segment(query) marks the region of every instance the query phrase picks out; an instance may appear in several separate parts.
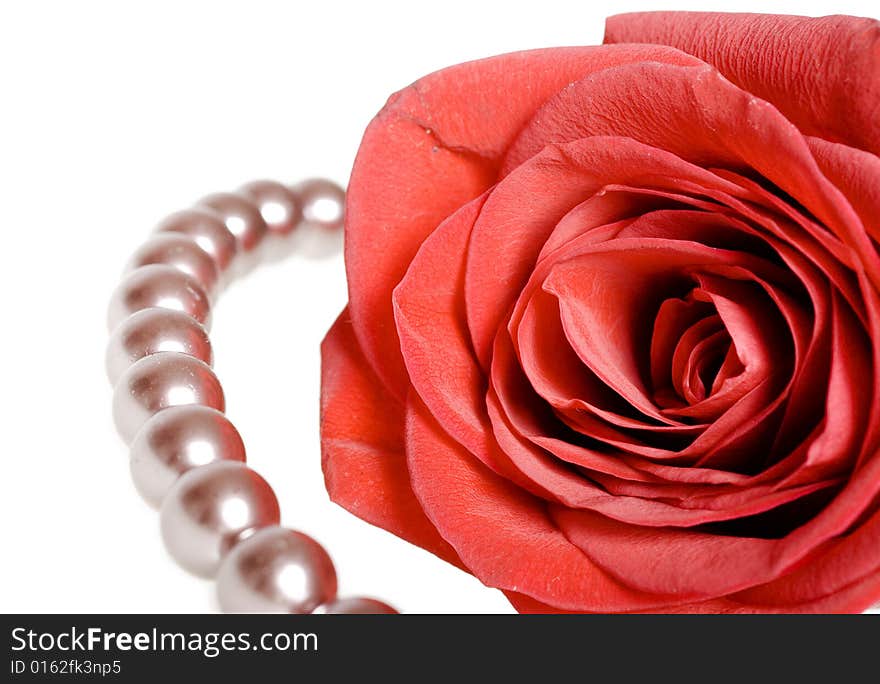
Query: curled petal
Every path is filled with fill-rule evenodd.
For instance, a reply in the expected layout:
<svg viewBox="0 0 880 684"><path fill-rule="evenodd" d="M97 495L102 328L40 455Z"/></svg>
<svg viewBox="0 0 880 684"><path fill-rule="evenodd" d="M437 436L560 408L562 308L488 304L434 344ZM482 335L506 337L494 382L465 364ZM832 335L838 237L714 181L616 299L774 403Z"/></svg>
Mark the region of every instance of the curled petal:
<svg viewBox="0 0 880 684"><path fill-rule="evenodd" d="M425 516L411 489L404 451L404 409L382 386L369 369L354 335L346 308L322 342L322 388L321 421L322 465L328 492L332 500L363 519L431 551L448 562L462 566L454 551L440 536Z"/></svg>
<svg viewBox="0 0 880 684"><path fill-rule="evenodd" d="M843 16L812 18L780 15L682 12L650 12L618 15L606 20L605 43L652 43L672 46L694 55L718 68L726 77L745 90L772 103L805 133L856 146L880 154L880 123L876 115L876 104L880 97L880 23L872 19Z"/></svg>
<svg viewBox="0 0 880 684"><path fill-rule="evenodd" d="M353 325L368 363L400 400L406 395L405 370L399 352L390 299L393 289L401 279L419 246L438 224L461 205L480 195L497 180L500 162L512 140L542 102L574 80L607 67L646 61L674 64L697 64L698 59L669 47L646 46L578 47L517 52L454 66L429 75L392 96L366 130L353 167L346 203L345 254Z"/></svg>

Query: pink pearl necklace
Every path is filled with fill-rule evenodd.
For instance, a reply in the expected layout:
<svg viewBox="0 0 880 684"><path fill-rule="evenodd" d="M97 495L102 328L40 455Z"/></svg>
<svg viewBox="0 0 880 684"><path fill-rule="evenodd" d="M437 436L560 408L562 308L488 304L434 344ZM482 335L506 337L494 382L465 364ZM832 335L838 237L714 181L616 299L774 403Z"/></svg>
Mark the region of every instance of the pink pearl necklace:
<svg viewBox="0 0 880 684"><path fill-rule="evenodd" d="M134 253L123 280L111 298L107 320L111 333L107 351L107 372L114 386L113 413L118 432L130 446L131 473L137 489L148 503L159 509L163 541L174 559L186 570L203 577L215 577L219 604L224 612L353 613L395 613L393 608L372 598L337 598L337 579L333 563L323 547L306 534L280 526L279 502L269 484L246 464L245 447L236 428L226 417L223 389L211 368L213 355L208 333L212 303L224 283L251 270L261 258L287 253L293 236L302 231L338 231L343 226L344 190L326 179L311 179L292 188L273 181L253 181L234 193L217 193L204 198L194 207L163 219L150 239Z"/></svg>

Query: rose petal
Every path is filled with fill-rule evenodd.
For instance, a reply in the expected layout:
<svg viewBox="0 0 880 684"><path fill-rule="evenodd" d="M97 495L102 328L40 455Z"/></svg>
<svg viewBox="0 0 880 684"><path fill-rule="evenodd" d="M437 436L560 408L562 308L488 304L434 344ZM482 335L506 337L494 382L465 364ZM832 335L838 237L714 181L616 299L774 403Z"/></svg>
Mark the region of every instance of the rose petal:
<svg viewBox="0 0 880 684"><path fill-rule="evenodd" d="M530 147L524 158L540 151L514 170L495 188L475 226L469 246L465 281L468 323L477 356L484 368L488 367L494 335L513 302L528 280L538 258L556 227L576 207L612 183L666 191L700 193L711 187L720 192L745 193L736 185L666 152L628 138L609 138L597 136L575 140L567 144ZM577 221L572 220L565 223L575 235L579 234Z"/></svg>
<svg viewBox="0 0 880 684"><path fill-rule="evenodd" d="M673 595L683 602L719 597L767 582L781 576L788 568L771 553L779 542L774 540L715 535L694 530L640 527L615 521L592 512L578 511L551 504L549 510L554 520L569 540L614 577L636 590L659 595Z"/></svg>
<svg viewBox="0 0 880 684"><path fill-rule="evenodd" d="M624 522L652 526L693 526L752 515L769 510L831 485L834 482L815 482L805 486L782 489L772 486L759 486L743 490L713 486L707 487L657 484L653 482L634 482L627 480L621 483L622 492L609 487L609 479L595 473L577 473L530 441L533 435L547 432L536 417L527 383L521 375L515 372L515 359L512 346L504 335L499 335L493 356L492 383L488 397L488 409L494 432L500 446L512 465L525 479L517 478L518 483L532 493L573 508L587 508ZM599 488L585 474L602 484L606 489Z"/></svg>
<svg viewBox="0 0 880 684"><path fill-rule="evenodd" d="M880 242L880 185L876 182L880 174L880 158L872 154L840 144L829 142L820 138L811 137L806 140L822 172L841 190L859 216L864 226L875 242Z"/></svg>
<svg viewBox="0 0 880 684"><path fill-rule="evenodd" d="M671 391L667 392L662 391L672 388L673 382L672 368L673 364L673 356L685 331L711 314L712 308L707 302L695 300L690 294L685 298L668 298L661 303L654 321L651 340L650 353L651 383L656 401L659 392L663 393L661 399L658 403L665 408L682 405L681 397L675 397Z"/></svg>
<svg viewBox="0 0 880 684"><path fill-rule="evenodd" d="M797 594L787 592L789 576L792 587L796 587L802 578L799 573L794 573L768 585L736 594L731 597L667 606L660 610L632 611L638 613L738 614L773 613L813 613L818 614L841 613L860 613L873 606L880 597L880 572L875 571L837 591L824 595L812 600L797 600ZM515 609L520 613L541 614L570 613L514 592L504 592ZM810 586L806 581L803 585Z"/></svg>
<svg viewBox="0 0 880 684"><path fill-rule="evenodd" d="M792 572L768 584L756 587L731 596L733 600L747 602L769 607L801 606L809 603L821 605L825 612L862 612L880 600L880 561L876 552L880 539L880 510L872 514L865 522L850 534L833 541L821 555L797 568Z"/></svg>
<svg viewBox="0 0 880 684"><path fill-rule="evenodd" d="M561 530L595 562L620 581L640 591L666 593L671 591L684 600L688 597L716 597L764 584L782 577L807 562L819 562L829 550L847 541L835 538L850 526L870 506L880 487L880 454L876 452L821 512L805 524L780 539L766 539L717 535L691 530L644 528L623 524L596 514L551 505L549 510ZM825 593L844 589L847 584L865 576L865 568L877 568L876 543L861 545L865 537L856 537L856 550L851 550L851 565L835 562L836 572L828 579L836 584L824 588ZM872 539L880 530L880 520L866 530L866 536ZM870 509L871 520L878 520L877 511Z"/></svg>
<svg viewBox="0 0 880 684"><path fill-rule="evenodd" d="M688 286L698 269L706 270L731 265L748 264L751 271L766 271L769 265L746 254L710 248L698 243L650 238L626 238L586 247L574 257L554 265L543 285L544 290L559 298L561 317L566 335L583 363L642 413L665 423L671 422L656 406L649 395L647 357L639 342L650 337L645 328L664 299Z"/></svg>
<svg viewBox="0 0 880 684"><path fill-rule="evenodd" d="M701 353L705 352L706 344L715 344L719 342L729 345L730 337L724 328L721 318L717 314L703 319L686 330L681 337L673 355L672 366L673 385L680 397L686 400L689 405L700 404L706 397L705 387L696 375L696 370Z"/></svg>
<svg viewBox="0 0 880 684"><path fill-rule="evenodd" d="M413 397L408 406L407 453L413 488L428 517L476 576L489 586L522 593L536 600L569 610L605 611L647 609L663 604L663 599L625 588L601 571L556 528L548 517L544 504L521 489L491 472L444 432L417 398Z"/></svg>
<svg viewBox="0 0 880 684"><path fill-rule="evenodd" d="M465 324L462 294L459 287L467 241L474 223L486 199L485 195L466 205L447 219L425 242L393 295L395 320L411 385L447 432L486 462L491 464L488 432L488 420L485 415L484 392L485 380L473 356ZM501 465L491 465L499 470Z"/></svg>
<svg viewBox="0 0 880 684"><path fill-rule="evenodd" d="M404 451L404 408L384 389L380 380L369 370L354 334L346 308L326 336L321 346L322 363L321 428L322 464L327 490L332 500L361 518L415 544L460 567L461 563L454 551L440 536L425 516L411 489Z"/></svg>
<svg viewBox="0 0 880 684"><path fill-rule="evenodd" d="M604 46L547 49L514 53L454 66L426 76L393 96L365 131L350 179L346 208L346 265L353 325L370 365L400 399L406 392L405 373L398 346L390 302L392 290L403 276L418 247L443 219L463 204L476 197L496 181L499 162L513 138L542 102L572 81L609 66L646 61L680 64L699 63L695 58L664 46Z"/></svg>
<svg viewBox="0 0 880 684"><path fill-rule="evenodd" d="M749 167L799 201L833 234L863 259L866 271L875 283L880 283L880 261L861 222L841 192L821 173L801 132L772 105L733 85L710 66L684 67L656 64L641 64L601 71L573 84L542 106L511 147L503 168L513 168L550 143L559 143L591 136L616 135L630 137L700 165L738 170ZM609 111L616 113L612 118L604 114Z"/></svg>
<svg viewBox="0 0 880 684"><path fill-rule="evenodd" d="M866 427L870 424L869 417L870 403L865 401L864 383L874 374L871 362L871 343L860 326L839 296L833 296L832 301L832 313L831 366L826 385L825 412L821 432L813 437L808 448L804 465L795 473L784 481L781 486L810 481L854 468L862 449L866 446L865 437Z"/></svg>
<svg viewBox="0 0 880 684"><path fill-rule="evenodd" d="M880 23L874 20L845 16L813 18L768 14L701 13L696 12L651 12L617 15L606 20L605 43L655 43L676 47L714 65L729 79L745 90L772 103L804 132L880 153L880 122L877 117L876 104L880 97Z"/></svg>
<svg viewBox="0 0 880 684"><path fill-rule="evenodd" d="M600 418L618 428L641 429L664 434L694 435L700 432L706 425L663 424L638 413L620 396L584 365L569 343L560 319L558 299L542 290L531 295L515 331L514 344L523 370L538 394L553 407L570 424L579 424L585 413Z"/></svg>

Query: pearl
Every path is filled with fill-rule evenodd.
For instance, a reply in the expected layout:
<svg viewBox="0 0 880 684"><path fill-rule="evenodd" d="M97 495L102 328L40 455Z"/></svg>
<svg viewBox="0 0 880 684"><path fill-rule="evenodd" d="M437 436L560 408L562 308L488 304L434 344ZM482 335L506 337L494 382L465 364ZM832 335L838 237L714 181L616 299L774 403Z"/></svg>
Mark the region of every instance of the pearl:
<svg viewBox="0 0 880 684"><path fill-rule="evenodd" d="M155 234L131 256L123 279L112 295L106 318L112 333L104 356L109 379L114 383L113 416L118 432L130 446L130 469L135 488L150 505L159 509L161 534L168 552L183 568L203 577L217 576L218 601L225 612L261 612L344 614L395 614L395 608L369 597L337 598L337 577L332 561L321 545L303 533L281 527L278 499L267 482L246 465L246 450L239 432L226 416L223 390L211 367L214 353L207 333L212 299L229 279L249 271L263 255L275 259L296 248L311 257L333 255L342 243L346 190L327 179L312 178L291 187L270 180L251 181L237 192L206 195L194 208L173 213L157 225Z"/></svg>
<svg viewBox="0 0 880 684"><path fill-rule="evenodd" d="M161 506L160 519L162 537L170 554L185 569L199 576L210 577L215 574L223 557L237 543L259 528L278 524L280 517L279 504L272 489L262 477L242 463L231 461L220 461L193 469L181 476L168 492Z"/></svg>
<svg viewBox="0 0 880 684"><path fill-rule="evenodd" d="M318 608L313 612L316 614L396 614L399 612L389 605L375 599L363 597L356 597L354 598L340 598L323 605Z"/></svg>
<svg viewBox="0 0 880 684"><path fill-rule="evenodd" d="M268 227L269 235L279 237L288 237L299 224L302 218L302 213L300 199L290 189L278 182L266 180L259 180L248 183L240 188L240 192L251 199L255 203Z"/></svg>
<svg viewBox="0 0 880 684"><path fill-rule="evenodd" d="M196 405L188 405L168 408L159 412L149 419L137 433L131 446L130 468L134 483L141 496L151 505L158 508L171 487L182 474L196 467L219 461L233 461L242 462L246 460L244 444L238 431L223 413L212 408Z"/></svg>
<svg viewBox="0 0 880 684"><path fill-rule="evenodd" d="M182 234L168 232L155 235L136 251L125 270L130 271L149 264L166 264L174 267L195 278L207 294L214 296L219 280L219 270L212 256L202 249L192 238Z"/></svg>
<svg viewBox="0 0 880 684"><path fill-rule="evenodd" d="M315 227L322 230L335 231L342 228L344 221L345 190L337 184L327 179L319 178L305 180L291 188L301 200L303 220L305 225Z"/></svg>
<svg viewBox="0 0 880 684"><path fill-rule="evenodd" d="M225 408L224 395L219 382L209 366L197 358L178 352L162 352L143 357L123 373L115 387L113 401L113 414L117 429L126 443L131 443L137 432L148 419L159 411L174 406L194 404L206 405L221 411Z"/></svg>
<svg viewBox="0 0 880 684"><path fill-rule="evenodd" d="M107 373L111 383L115 385L122 373L132 364L145 356L159 352L174 351L194 356L210 366L213 361L213 352L207 332L200 323L185 313L162 308L148 308L136 312L118 325L109 340L105 357Z"/></svg>
<svg viewBox="0 0 880 684"><path fill-rule="evenodd" d="M127 275L118 286L111 297L108 309L108 327L111 332L124 320L136 312L148 308L155 307L183 312L208 328L210 320L210 302L207 294L196 279L172 266L161 264L152 264L138 268Z"/></svg>
<svg viewBox="0 0 880 684"><path fill-rule="evenodd" d="M337 578L331 559L323 548L312 538L302 533L280 527L268 527L257 532L234 548L220 566L217 579L217 589L220 606L224 612L264 612L309 613L322 604L334 599L337 588Z"/></svg>
<svg viewBox="0 0 880 684"><path fill-rule="evenodd" d="M221 274L225 273L237 254L238 246L236 238L228 229L221 215L208 208L193 208L174 213L164 219L155 229L159 232L175 232L190 236L196 243L200 247L214 259Z"/></svg>
<svg viewBox="0 0 880 684"><path fill-rule="evenodd" d="M217 212L223 219L227 228L235 237L238 244L239 256L237 260L242 263L237 270L243 274L255 266L259 258L262 245L268 231L267 225L255 203L243 194L237 193L215 193L201 199L198 204L209 208Z"/></svg>

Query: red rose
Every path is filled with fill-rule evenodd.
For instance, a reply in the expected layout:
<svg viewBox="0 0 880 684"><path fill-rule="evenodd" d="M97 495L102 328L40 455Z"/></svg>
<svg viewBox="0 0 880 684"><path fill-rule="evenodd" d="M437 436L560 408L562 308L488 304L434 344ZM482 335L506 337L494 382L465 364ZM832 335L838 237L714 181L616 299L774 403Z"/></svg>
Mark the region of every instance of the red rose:
<svg viewBox="0 0 880 684"><path fill-rule="evenodd" d="M366 131L350 181L345 246L351 301L323 343L322 441L325 478L332 498L352 512L466 569L488 585L501 588L520 611L830 612L863 610L880 597L880 135L880 23L869 19L673 13L616 16L608 21L605 46L521 51L433 73L393 96Z"/></svg>

